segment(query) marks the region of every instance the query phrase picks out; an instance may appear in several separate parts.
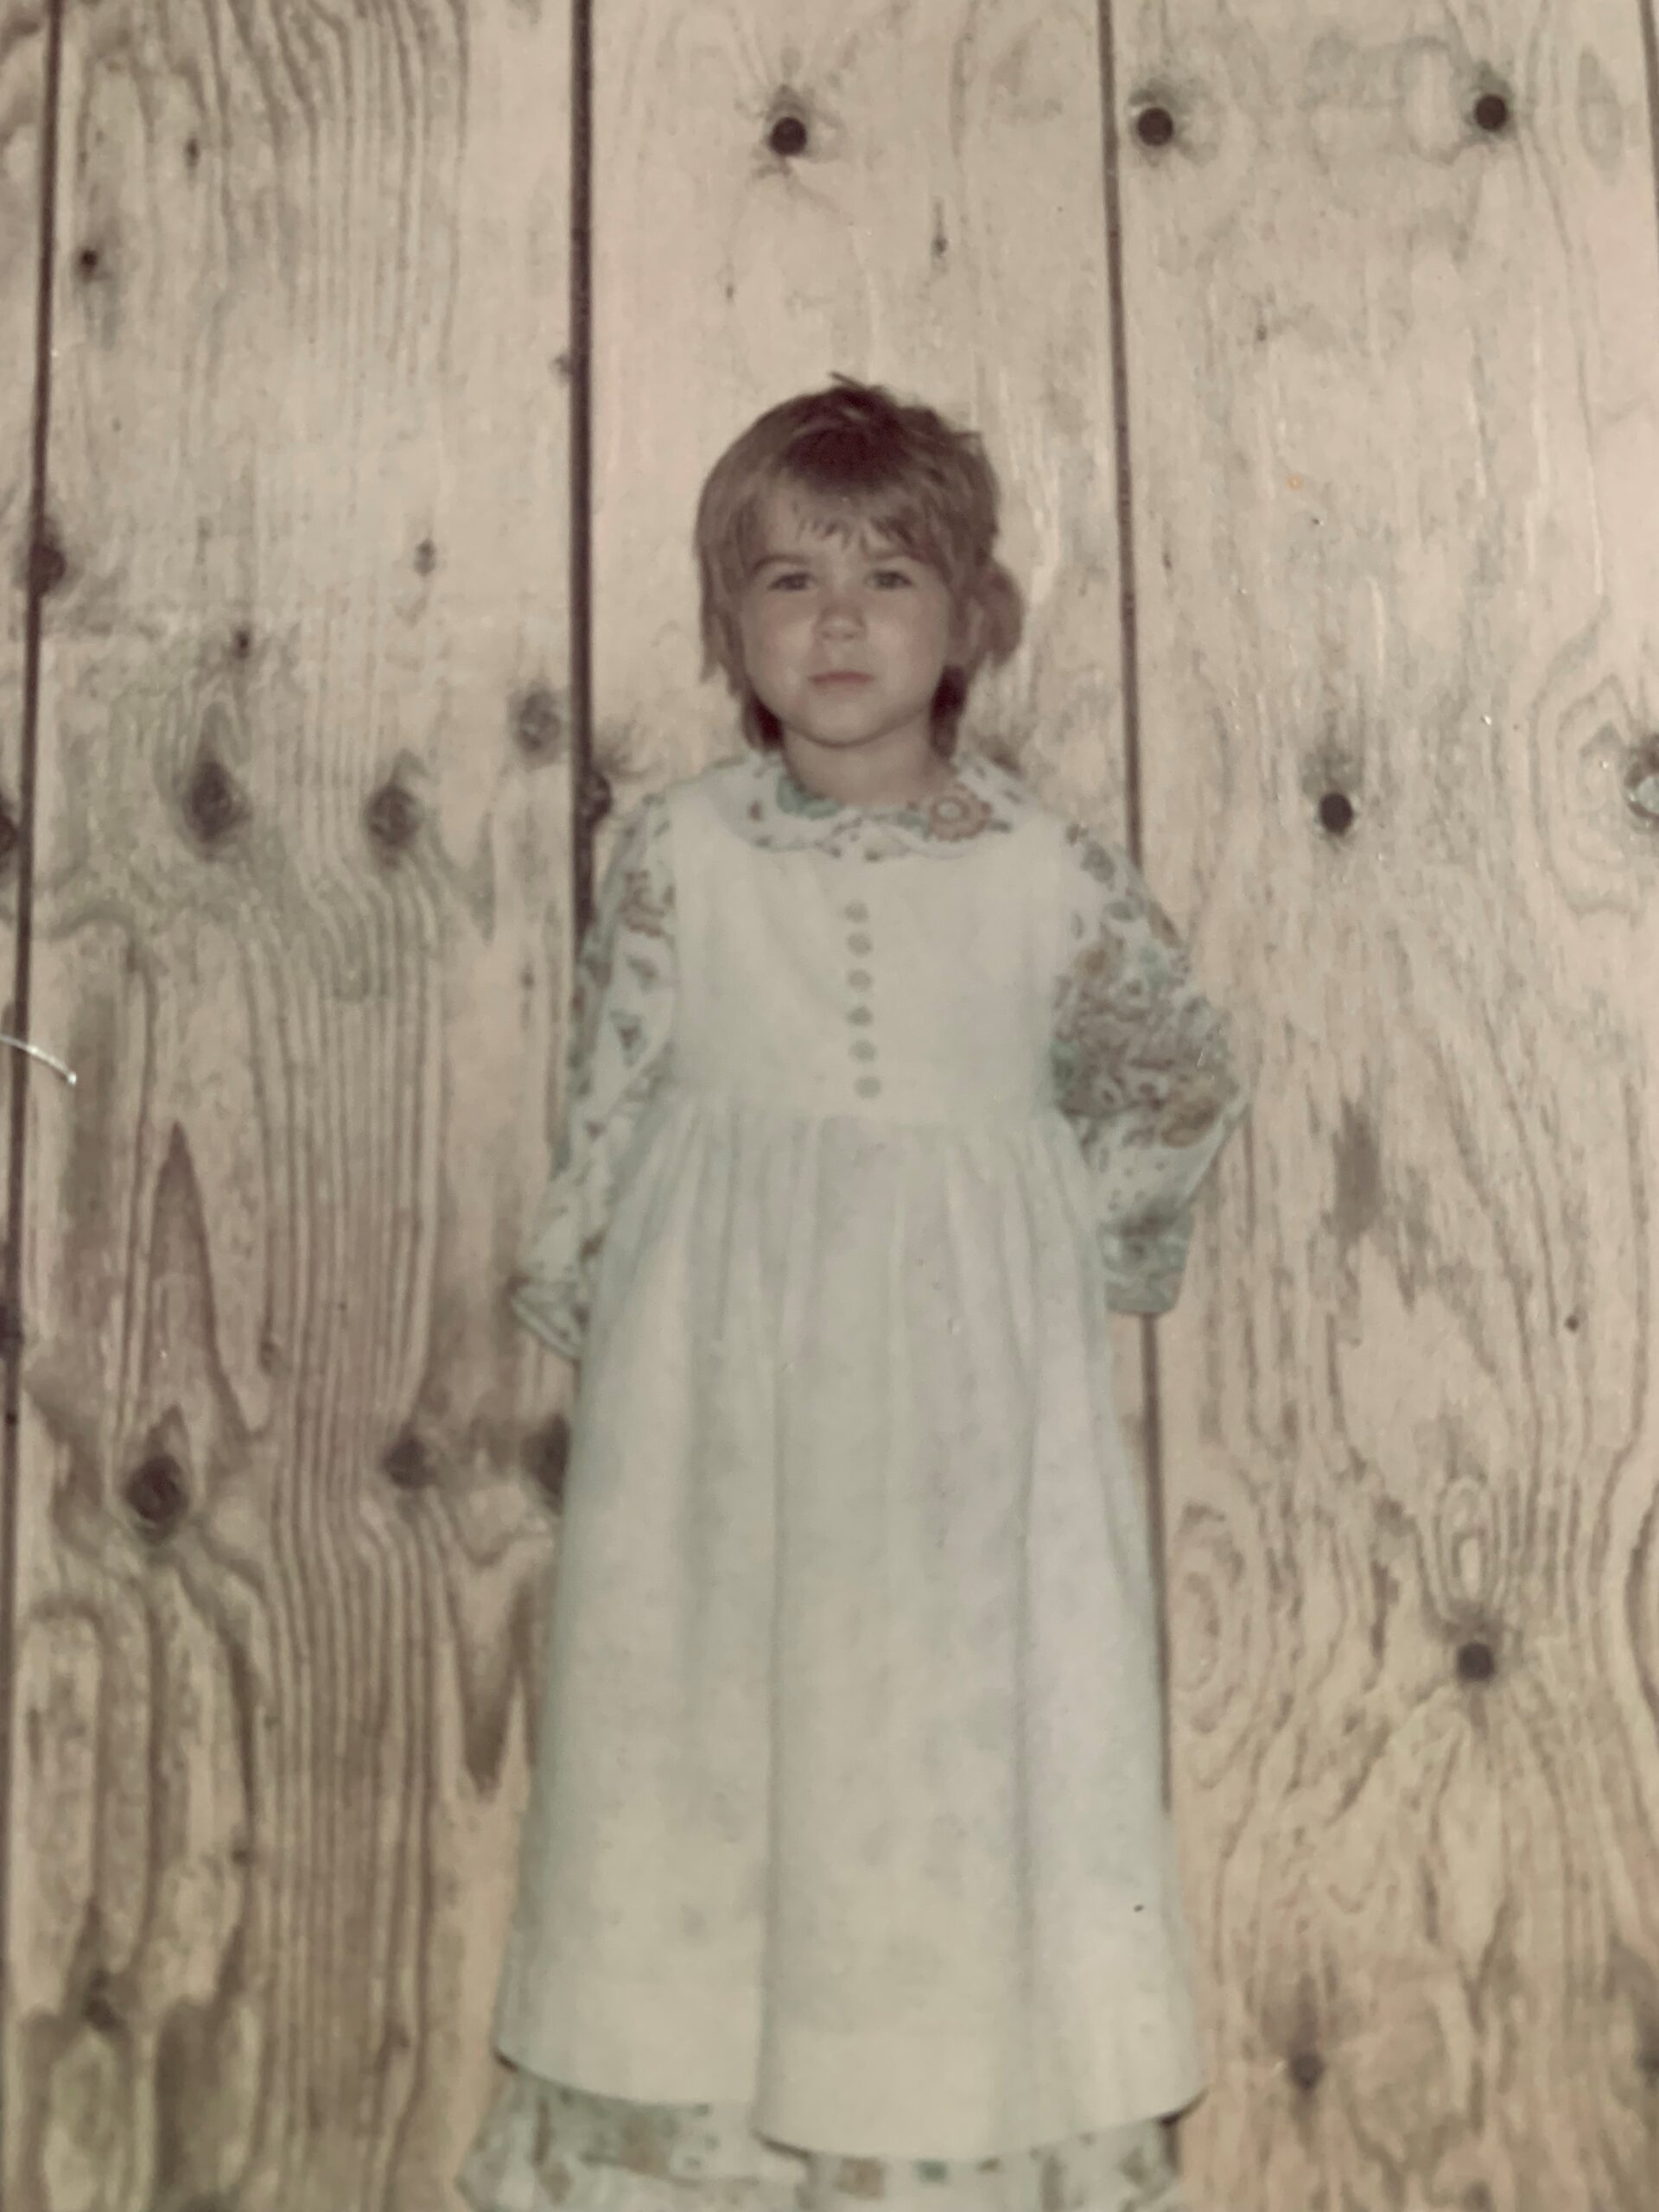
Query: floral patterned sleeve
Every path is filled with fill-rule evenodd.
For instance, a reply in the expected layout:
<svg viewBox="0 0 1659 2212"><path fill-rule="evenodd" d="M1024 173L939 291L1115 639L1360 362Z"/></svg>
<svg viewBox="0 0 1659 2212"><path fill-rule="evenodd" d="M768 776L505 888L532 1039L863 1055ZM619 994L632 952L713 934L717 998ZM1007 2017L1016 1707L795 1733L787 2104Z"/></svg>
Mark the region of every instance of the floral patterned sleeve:
<svg viewBox="0 0 1659 2212"><path fill-rule="evenodd" d="M640 1115L666 1072L671 1044L676 983L675 905L666 805L652 794L625 819L574 969L563 1133L511 1293L514 1313L543 1341L571 1361L580 1360L589 1316L594 1281L613 1198L619 1166Z"/></svg>
<svg viewBox="0 0 1659 2212"><path fill-rule="evenodd" d="M1068 948L1055 998L1051 1058L1058 1104L1072 1122L1096 1190L1096 1220L1111 1310L1152 1315L1169 1311L1179 1294L1192 1235L1195 1192L1249 1107L1249 1087L1236 1064L1227 1023L1196 988L1182 940L1127 855L1070 825L1066 890Z"/></svg>

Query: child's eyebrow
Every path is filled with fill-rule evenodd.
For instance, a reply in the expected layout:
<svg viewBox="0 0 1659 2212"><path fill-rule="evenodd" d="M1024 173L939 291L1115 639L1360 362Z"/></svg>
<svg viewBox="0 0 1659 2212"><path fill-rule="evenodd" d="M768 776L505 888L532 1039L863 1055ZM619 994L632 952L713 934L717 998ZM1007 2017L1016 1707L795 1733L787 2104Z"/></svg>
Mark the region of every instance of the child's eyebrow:
<svg viewBox="0 0 1659 2212"><path fill-rule="evenodd" d="M814 556L809 550L794 552L768 552L757 556L749 572L754 575L771 565L782 565L792 567L810 566ZM887 545L868 549L867 558L884 563L906 560L923 566L920 557L897 545Z"/></svg>

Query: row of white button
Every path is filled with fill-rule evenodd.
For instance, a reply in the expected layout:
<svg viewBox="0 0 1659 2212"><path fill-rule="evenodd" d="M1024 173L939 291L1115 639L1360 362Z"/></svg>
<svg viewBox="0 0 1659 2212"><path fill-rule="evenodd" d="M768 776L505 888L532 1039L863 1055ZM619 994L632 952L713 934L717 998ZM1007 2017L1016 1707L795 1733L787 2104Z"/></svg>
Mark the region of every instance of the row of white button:
<svg viewBox="0 0 1659 2212"><path fill-rule="evenodd" d="M846 940L849 951L861 958L874 951L874 941L866 930L856 926ZM854 1039L850 1048L852 1058L861 1063L874 1062L879 1053L874 1042L862 1037ZM855 1082L854 1090L858 1096L870 1099L880 1095L882 1085L874 1075L864 1074ZM856 925L868 923L868 907L861 901L853 901L843 909L845 918ZM869 971L861 967L849 971L848 982L855 990L868 990L873 980ZM849 1011L849 1023L861 1027L873 1023L874 1015L868 1007L857 1004Z"/></svg>

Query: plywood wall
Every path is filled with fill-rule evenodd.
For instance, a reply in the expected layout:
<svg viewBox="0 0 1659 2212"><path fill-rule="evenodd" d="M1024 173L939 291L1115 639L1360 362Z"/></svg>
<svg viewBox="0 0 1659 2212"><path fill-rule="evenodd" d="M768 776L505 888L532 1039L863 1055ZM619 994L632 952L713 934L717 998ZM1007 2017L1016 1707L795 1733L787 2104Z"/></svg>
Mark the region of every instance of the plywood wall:
<svg viewBox="0 0 1659 2212"><path fill-rule="evenodd" d="M1135 765L1125 732L1119 478L1096 13L1091 0L759 4L757 0L634 0L596 13L594 57L594 748L620 811L645 790L741 748L732 702L721 682L701 683L690 526L701 480L721 450L764 408L845 372L916 394L981 430L1005 488L1003 550L1028 597L1026 645L1014 664L986 675L969 705L967 734L1014 760L1046 794L1120 842L1130 836ZM1140 1436L1141 1348L1136 1323L1122 1322L1115 1345L1129 1430Z"/></svg>
<svg viewBox="0 0 1659 2212"><path fill-rule="evenodd" d="M495 2079L486 2044L554 1540L560 1386L502 1317L499 1293L555 1114L572 904L628 803L737 745L724 693L697 683L690 517L705 467L758 409L842 370L922 394L981 428L1007 487L1007 549L1032 601L1027 648L975 701L972 731L1139 858L1243 1027L1258 1102L1205 1197L1182 1304L1113 1342L1165 1554L1173 1795L1204 1964L1216 2084L1179 2131L1192 2212L1644 2212L1659 2200L1659 1572L1656 1554L1659 954L1659 48L1649 0L1103 4L1072 0L630 0L587 6L73 4L0 4L0 519L11 585L0 623L0 877L11 1010L79 1079L31 1066L11 1128L12 1369L0 1612L9 1680L3 2181L7 2208L453 2209L449 2177ZM589 755L613 802L594 835L569 787ZM573 144L592 226L567 266ZM32 378L44 249L46 382Z"/></svg>
<svg viewBox="0 0 1659 2212"><path fill-rule="evenodd" d="M1267 1008L1262 1102L1186 1303L1161 1330L1177 1791L1208 1948L1222 2077L1184 2141L1217 2204L1230 2173L1262 2205L1629 2209L1659 2201L1659 1563L1652 1548L1659 1424L1649 1380L1659 1328L1655 1185L1659 1166L1659 791L1649 785L1659 700L1659 258L1643 8L1429 7L1382 0L1342 16L1290 0L1224 10L1176 3L1122 14L1118 67L1125 95L1166 106L1174 135L1122 165L1147 855L1225 974Z"/></svg>
<svg viewBox="0 0 1659 2212"><path fill-rule="evenodd" d="M219 2205L315 2212L439 2206L494 2069L484 2030L507 1889L551 1522L524 1459L552 1408L499 1294L543 1157L567 954L567 29L557 9L213 7L111 0L64 9L57 79L33 9L10 7L0 37L9 226L0 333L28 334L41 242L52 279L44 563L35 564L41 648L28 1019L79 1079L33 1071L8 1230L21 1249L21 1414L8 1468L10 1696L3 2200L10 2212ZM30 407L0 378L10 574L23 553ZM32 181L50 103L56 166Z"/></svg>

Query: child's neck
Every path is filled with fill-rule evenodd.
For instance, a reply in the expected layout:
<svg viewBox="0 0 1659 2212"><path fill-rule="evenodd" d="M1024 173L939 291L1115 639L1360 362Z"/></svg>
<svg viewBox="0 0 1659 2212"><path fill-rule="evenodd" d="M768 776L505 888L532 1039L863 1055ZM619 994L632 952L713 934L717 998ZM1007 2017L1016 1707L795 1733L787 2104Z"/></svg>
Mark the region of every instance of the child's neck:
<svg viewBox="0 0 1659 2212"><path fill-rule="evenodd" d="M913 746L894 754L876 747L832 747L804 741L785 729L781 745L786 763L798 783L817 795L846 805L872 807L918 804L945 788L955 779L951 766L926 739L919 750Z"/></svg>

